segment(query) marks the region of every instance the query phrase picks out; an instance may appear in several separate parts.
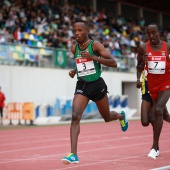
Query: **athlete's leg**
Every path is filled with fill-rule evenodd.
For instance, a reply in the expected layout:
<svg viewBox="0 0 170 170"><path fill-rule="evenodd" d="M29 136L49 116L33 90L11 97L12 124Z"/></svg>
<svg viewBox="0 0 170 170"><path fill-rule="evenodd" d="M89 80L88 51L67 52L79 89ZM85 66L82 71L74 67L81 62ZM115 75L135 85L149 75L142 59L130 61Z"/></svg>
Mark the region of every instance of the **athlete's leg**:
<svg viewBox="0 0 170 170"><path fill-rule="evenodd" d="M159 93L157 101L155 100L153 100L153 104L155 115L154 130L154 137L152 149L153 148L156 150L159 145L159 139L161 132L163 124L163 111L170 96L170 90L165 90L167 91L163 91Z"/></svg>
<svg viewBox="0 0 170 170"><path fill-rule="evenodd" d="M0 113L1 125L3 124L3 108L0 107Z"/></svg>
<svg viewBox="0 0 170 170"><path fill-rule="evenodd" d="M113 120L119 120L117 119L122 120L123 120L124 117L123 114L118 113L114 111L110 111L108 97L106 92L104 98L98 101L96 101L96 104L101 115L105 121L105 122L109 122Z"/></svg>
<svg viewBox="0 0 170 170"><path fill-rule="evenodd" d="M70 130L71 146L71 153L75 153L73 154L77 155L77 146L78 136L80 132L80 122L83 112L85 109L89 101L89 99L88 98L84 96L79 94L75 94L73 101L73 110L71 124Z"/></svg>
<svg viewBox="0 0 170 170"><path fill-rule="evenodd" d="M145 100L142 100L141 107L141 122L143 126L148 126L151 121L151 111L152 103L149 102Z"/></svg>
<svg viewBox="0 0 170 170"><path fill-rule="evenodd" d="M150 102L146 100L143 99L142 101L141 108L141 122L143 126L148 126L149 124L150 123L151 123L153 130L153 135L154 133L154 122L155 118L152 105L152 102ZM159 150L159 146L158 145L156 152L157 151L158 153L157 149L158 151Z"/></svg>
<svg viewBox="0 0 170 170"><path fill-rule="evenodd" d="M170 123L170 115L168 111L166 105L163 112L163 119L168 122Z"/></svg>

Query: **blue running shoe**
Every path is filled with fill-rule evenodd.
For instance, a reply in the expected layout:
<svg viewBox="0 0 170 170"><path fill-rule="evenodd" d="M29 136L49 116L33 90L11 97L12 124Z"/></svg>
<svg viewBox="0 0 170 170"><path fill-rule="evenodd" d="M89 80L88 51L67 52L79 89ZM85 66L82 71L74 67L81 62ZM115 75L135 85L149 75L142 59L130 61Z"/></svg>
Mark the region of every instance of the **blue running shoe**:
<svg viewBox="0 0 170 170"><path fill-rule="evenodd" d="M63 165L64 164L74 164L79 163L78 155L77 157L75 154L71 153L69 154L68 155L68 156L62 158Z"/></svg>
<svg viewBox="0 0 170 170"><path fill-rule="evenodd" d="M123 114L124 118L123 120L120 120L120 124L122 129L122 131L126 131L128 129L128 125L129 125L127 118L126 120L126 115L124 111L121 111L121 114Z"/></svg>

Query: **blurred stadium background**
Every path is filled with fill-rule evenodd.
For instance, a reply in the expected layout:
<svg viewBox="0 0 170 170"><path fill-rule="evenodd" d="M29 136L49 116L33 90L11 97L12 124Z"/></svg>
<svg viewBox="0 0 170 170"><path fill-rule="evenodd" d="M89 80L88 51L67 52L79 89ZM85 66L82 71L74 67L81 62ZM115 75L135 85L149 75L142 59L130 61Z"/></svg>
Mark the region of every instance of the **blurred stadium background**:
<svg viewBox="0 0 170 170"><path fill-rule="evenodd" d="M136 89L136 75L135 71L136 61L136 55L139 45L145 41L145 26L151 23L158 23L161 28L161 33L162 39L168 42L170 41L170 15L169 2L157 0L158 1L145 0L141 1L129 0L88 0L84 1L74 0L30 0L26 1L18 0L0 0L0 84L6 96L6 105L4 109L4 124L54 124L70 120L71 116L71 104L75 87L76 79L70 79L68 75L69 70L75 67L73 56L70 51L71 44L75 42L72 31L72 26L76 19L81 19L91 22L91 27L90 38L98 40L114 55L118 65L117 69L108 68L103 66L103 77L106 81L109 91L109 100L111 109L119 110L124 109L127 113L129 118L140 118L140 112L141 95L140 90ZM90 102L84 113L83 118L85 120L101 118L94 103Z"/></svg>

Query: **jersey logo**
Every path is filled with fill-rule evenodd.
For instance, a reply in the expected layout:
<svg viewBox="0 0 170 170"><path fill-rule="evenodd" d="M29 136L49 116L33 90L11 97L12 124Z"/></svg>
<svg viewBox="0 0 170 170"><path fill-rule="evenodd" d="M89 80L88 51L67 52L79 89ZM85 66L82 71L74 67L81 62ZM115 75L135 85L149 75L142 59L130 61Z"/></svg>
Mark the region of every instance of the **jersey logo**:
<svg viewBox="0 0 170 170"><path fill-rule="evenodd" d="M165 56L165 51L160 52L162 53L162 56Z"/></svg>
<svg viewBox="0 0 170 170"><path fill-rule="evenodd" d="M78 93L83 93L83 91L78 89L75 91Z"/></svg>
<svg viewBox="0 0 170 170"><path fill-rule="evenodd" d="M151 51L148 55L152 56L150 55L152 55Z"/></svg>
<svg viewBox="0 0 170 170"><path fill-rule="evenodd" d="M165 88L168 89L170 88L170 86L168 85L166 85Z"/></svg>

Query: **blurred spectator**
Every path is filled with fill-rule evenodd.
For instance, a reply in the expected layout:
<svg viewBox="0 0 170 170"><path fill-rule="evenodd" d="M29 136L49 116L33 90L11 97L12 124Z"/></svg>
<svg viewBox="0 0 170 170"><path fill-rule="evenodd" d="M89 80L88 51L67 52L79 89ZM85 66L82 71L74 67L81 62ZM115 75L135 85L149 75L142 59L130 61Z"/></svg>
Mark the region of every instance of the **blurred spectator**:
<svg viewBox="0 0 170 170"><path fill-rule="evenodd" d="M145 32L144 28L145 24L145 19L141 18L137 21L130 17L126 20L124 16L120 15L116 17L112 15L112 13L103 8L99 11L93 11L93 8L74 4L70 4L64 1L52 0L30 0L26 1L18 0L5 0L0 3L2 7L0 10L0 34L5 27L9 33L7 41L6 34L4 37L7 42L12 42L12 38L17 42L26 43L30 38L29 34L32 33L31 37L36 36L37 46L45 46L59 48L65 48L69 50L73 40L72 24L78 19L84 20L90 22L93 28L90 33L90 37L88 38L94 39L94 37L99 41L113 53L121 55L127 55L127 51L130 51L131 45L131 41L133 41L137 49L139 45L145 38ZM170 32L162 30L163 34L162 37L168 41L170 41ZM30 32L35 29L35 34ZM24 38L20 35L26 35ZM121 51L121 46L123 48ZM2 38L2 42L4 41Z"/></svg>
<svg viewBox="0 0 170 170"><path fill-rule="evenodd" d="M14 32L14 38L16 41L14 42L20 42L21 40L21 33L20 29L21 31L20 27L17 27Z"/></svg>
<svg viewBox="0 0 170 170"><path fill-rule="evenodd" d="M1 33L0 36L0 44L2 44L6 42L6 41L3 35Z"/></svg>
<svg viewBox="0 0 170 170"><path fill-rule="evenodd" d="M137 46L133 40L132 40L130 44L130 52L128 56L131 58L132 58L136 59L137 53Z"/></svg>
<svg viewBox="0 0 170 170"><path fill-rule="evenodd" d="M2 126L3 122L3 109L5 105L4 103L5 99L5 95L4 94L1 90L1 86L0 89L0 111L1 123Z"/></svg>
<svg viewBox="0 0 170 170"><path fill-rule="evenodd" d="M9 29L11 34L12 32L13 34L13 31L15 27L15 16L11 14L9 18L6 20L5 24L5 28Z"/></svg>
<svg viewBox="0 0 170 170"><path fill-rule="evenodd" d="M141 26L143 28L145 25L145 20L142 16L139 21L140 28Z"/></svg>

